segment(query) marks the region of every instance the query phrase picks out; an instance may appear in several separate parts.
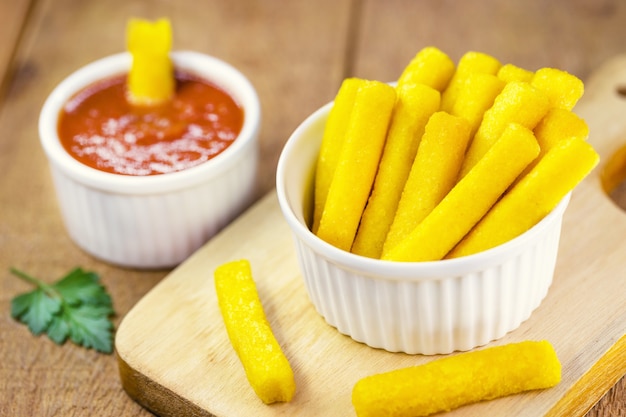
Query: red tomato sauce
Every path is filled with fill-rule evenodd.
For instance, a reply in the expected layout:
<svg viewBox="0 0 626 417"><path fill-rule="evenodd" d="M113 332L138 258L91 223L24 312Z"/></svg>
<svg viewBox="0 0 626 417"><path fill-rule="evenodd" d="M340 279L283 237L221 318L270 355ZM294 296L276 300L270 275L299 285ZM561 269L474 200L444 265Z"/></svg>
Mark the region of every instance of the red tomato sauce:
<svg viewBox="0 0 626 417"><path fill-rule="evenodd" d="M99 81L79 92L67 102L59 117L58 132L62 145L76 159L84 164L102 171L118 174L140 176L164 174L183 170L205 162L222 152L236 139L243 125L244 111L227 93L215 86L190 74L176 72L177 85L175 97L164 104L150 107L133 106L126 100L126 75L119 76Z"/></svg>

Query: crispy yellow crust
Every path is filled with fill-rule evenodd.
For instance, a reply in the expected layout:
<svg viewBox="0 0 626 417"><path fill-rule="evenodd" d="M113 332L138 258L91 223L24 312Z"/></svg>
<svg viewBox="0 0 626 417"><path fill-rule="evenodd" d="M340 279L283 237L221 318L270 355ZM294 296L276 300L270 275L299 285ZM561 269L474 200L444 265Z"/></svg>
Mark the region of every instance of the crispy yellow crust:
<svg viewBox="0 0 626 417"><path fill-rule="evenodd" d="M543 156L532 170L527 174L498 202L460 243L449 253L448 258L461 257L489 249L512 239L528 230L554 209L564 196L572 190L598 163L599 157L592 147L581 138L571 137L558 142Z"/></svg>
<svg viewBox="0 0 626 417"><path fill-rule="evenodd" d="M422 84L404 84L397 87L398 97L396 101L394 113L373 187L371 195L364 210L355 240L352 247L352 252L357 254L374 258L380 257L385 239L399 203L403 188L408 176L423 135L427 123L432 114L437 111L440 101L440 95L437 90Z"/></svg>
<svg viewBox="0 0 626 417"><path fill-rule="evenodd" d="M471 137L473 137L481 123L485 112L492 106L496 98L505 86L505 82L491 74L475 73L467 76L464 86L459 90L457 99L454 104L452 109L451 114L464 118L471 124Z"/></svg>
<svg viewBox="0 0 626 417"><path fill-rule="evenodd" d="M391 226L384 242L384 248L382 252L387 253L414 230L420 222L424 219L455 185L456 180L470 135L470 124L464 119L441 111L432 115L427 125L409 175L401 195Z"/></svg>
<svg viewBox="0 0 626 417"><path fill-rule="evenodd" d="M419 366L404 368L363 378L355 384L352 394L352 402L358 417L420 417L454 409L467 404L493 399L526 391L549 388L558 384L561 379L561 365L554 349L548 341L524 341L440 358Z"/></svg>
<svg viewBox="0 0 626 417"><path fill-rule="evenodd" d="M502 91L495 99L493 106L484 113L483 119L476 133L468 150L460 175L462 178L477 163L501 135L509 123L516 123L532 130L549 110L549 101L546 95L540 90L527 83L514 81L505 85Z"/></svg>
<svg viewBox="0 0 626 417"><path fill-rule="evenodd" d="M572 110L577 102L582 96L584 92L584 84L579 78L562 70L553 68L542 68L536 71L530 83L534 86L543 91L549 97L550 107L555 107L562 108L566 110Z"/></svg>
<svg viewBox="0 0 626 417"><path fill-rule="evenodd" d="M532 71L525 69L510 63L509 63L502 66L497 73L498 78L505 82L517 81L530 82L534 74Z"/></svg>
<svg viewBox="0 0 626 417"><path fill-rule="evenodd" d="M132 19L128 21L127 32L127 48L132 56L132 63L127 82L127 98L134 105L146 106L157 105L168 100L173 96L175 89L175 81L173 67L169 54L172 46L172 34L170 22L166 19L160 19L154 22L140 19Z"/></svg>
<svg viewBox="0 0 626 417"><path fill-rule="evenodd" d="M346 251L350 250L377 171L396 98L395 89L389 85L378 81L368 81L358 89L338 164L332 179L317 233L318 237L335 246Z"/></svg>
<svg viewBox="0 0 626 417"><path fill-rule="evenodd" d="M473 51L469 51L462 56L454 73L446 89L444 90L442 95L441 110L451 112L468 75L475 73L482 73L495 75L502 65L497 59L487 54Z"/></svg>
<svg viewBox="0 0 626 417"><path fill-rule="evenodd" d="M365 80L357 78L349 78L344 80L335 98L326 123L316 167L314 197L314 213L313 218L312 231L316 234L332 179L340 156L357 91L359 87Z"/></svg>
<svg viewBox="0 0 626 417"><path fill-rule="evenodd" d="M442 259L471 229L487 212L521 172L539 154L539 146L531 131L518 124L510 124L498 140L468 174L462 178L431 212L411 233L388 252L383 252L382 259L407 262L433 261Z"/></svg>
<svg viewBox="0 0 626 417"><path fill-rule="evenodd" d="M424 84L440 92L444 91L453 75L455 71L455 63L443 52L435 47L425 47L417 53L405 68L398 80L398 88L406 84Z"/></svg>
<svg viewBox="0 0 626 417"><path fill-rule="evenodd" d="M250 265L247 260L231 261L215 269L214 276L216 292L220 309L230 341L244 368L248 380L258 397L266 404L289 401L293 398L296 388L293 372L288 361L274 335L262 307L252 275Z"/></svg>

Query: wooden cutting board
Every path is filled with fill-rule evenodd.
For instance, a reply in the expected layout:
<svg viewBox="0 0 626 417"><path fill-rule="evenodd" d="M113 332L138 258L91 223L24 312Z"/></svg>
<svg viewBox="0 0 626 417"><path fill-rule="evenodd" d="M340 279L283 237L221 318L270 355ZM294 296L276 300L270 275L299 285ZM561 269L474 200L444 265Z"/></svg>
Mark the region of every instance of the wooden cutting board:
<svg viewBox="0 0 626 417"><path fill-rule="evenodd" d="M140 404L161 416L189 415L227 417L252 416L354 416L350 392L358 379L371 374L432 361L434 356L397 354L370 348L338 333L319 316L308 299L300 274L289 228L281 215L275 193L271 193L171 273L140 301L123 320L116 334L116 346L122 383L128 394ZM600 174L606 162L626 141L626 98L620 91L626 90L626 60L625 56L611 60L586 82L586 93L575 109L590 126L590 141L601 155L601 164L575 191L565 215L555 277L546 299L525 323L492 345L525 340L547 339L553 344L563 365L563 381L552 389L521 394L462 407L447 414L451 417L496 415L519 416L583 416L626 371L626 214L603 191L600 184ZM228 340L217 304L213 283L213 271L219 264L241 258L250 259L260 296L272 327L294 369L297 391L292 402L266 406L256 397Z"/></svg>

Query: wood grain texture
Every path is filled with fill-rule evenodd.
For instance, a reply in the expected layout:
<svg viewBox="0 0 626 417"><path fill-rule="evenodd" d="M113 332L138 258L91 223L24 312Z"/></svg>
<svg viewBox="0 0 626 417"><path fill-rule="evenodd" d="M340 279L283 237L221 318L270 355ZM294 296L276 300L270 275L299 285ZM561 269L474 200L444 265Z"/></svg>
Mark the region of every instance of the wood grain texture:
<svg viewBox="0 0 626 417"><path fill-rule="evenodd" d="M22 0L20 1L4 1L0 2L0 92L0 99L4 94L5 90L10 80L10 76L12 57L24 26L31 3L31 0Z"/></svg>
<svg viewBox="0 0 626 417"><path fill-rule="evenodd" d="M0 415L73 416L145 416L152 415L128 397L121 386L116 356L99 355L68 344L60 348L44 337L32 337L27 329L9 318L10 298L30 288L7 273L8 267L15 266L51 282L77 265L100 273L115 302L117 326L131 308L171 271L141 271L121 269L95 260L78 249L67 237L60 218L46 162L37 137L37 117L45 97L64 76L88 62L123 49L125 22L131 16L151 18L167 16L173 21L176 46L214 54L238 66L254 82L262 101L264 118L261 136L262 152L259 197L272 190L277 156L290 133L306 115L332 98L344 75L357 75L391 80L422 45L436 44L456 58L469 48L480 49L529 68L550 65L566 68L585 79L607 59L624 51L626 32L624 2L617 0L536 0L521 2L498 0L472 2L393 0L383 2L354 0L322 1L240 0L231 2L183 0L111 0L104 2L96 0L19 0L0 2L1 71L11 68L0 101L0 313ZM626 385L623 378L587 416L618 416L624 407Z"/></svg>

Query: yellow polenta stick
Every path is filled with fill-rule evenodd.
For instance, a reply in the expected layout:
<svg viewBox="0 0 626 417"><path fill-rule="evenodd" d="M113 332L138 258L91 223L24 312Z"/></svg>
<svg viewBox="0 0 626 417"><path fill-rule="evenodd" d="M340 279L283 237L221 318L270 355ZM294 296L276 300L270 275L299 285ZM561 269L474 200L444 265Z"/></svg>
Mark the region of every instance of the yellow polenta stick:
<svg viewBox="0 0 626 417"><path fill-rule="evenodd" d="M553 68L542 68L536 71L530 83L534 86L545 92L549 99L551 107L558 107L568 110L572 110L575 105L582 96L584 92L584 84L579 78L562 70Z"/></svg>
<svg viewBox="0 0 626 417"><path fill-rule="evenodd" d="M451 115L445 112L436 112L429 120L405 185L390 228L384 241L384 248L382 252L388 252L414 230L417 226L434 208L454 186L470 136L470 125L465 119Z"/></svg>
<svg viewBox="0 0 626 417"><path fill-rule="evenodd" d="M353 388L352 402L358 417L421 417L440 412L452 410L464 405L511 395L527 391L550 388L561 382L561 365L555 350L548 341L524 341L462 353L437 359L422 365L399 369L366 377L358 381Z"/></svg>
<svg viewBox="0 0 626 417"><path fill-rule="evenodd" d="M460 178L467 174L471 168L475 165L499 137L509 123L517 123L532 130L549 110L549 102L547 96L540 90L527 83L514 81L506 84L502 91L495 99L493 106L484 113L483 119L468 149L460 174Z"/></svg>
<svg viewBox="0 0 626 417"><path fill-rule="evenodd" d="M471 130L470 137L474 136L483 118L484 114L493 104L495 99L505 86L505 82L492 74L474 73L468 76L464 85L460 90L457 98L452 109L451 114L464 118L470 122Z"/></svg>
<svg viewBox="0 0 626 417"><path fill-rule="evenodd" d="M525 69L509 63L502 66L497 73L497 77L505 82L517 81L530 82L534 74L532 71Z"/></svg>
<svg viewBox="0 0 626 417"><path fill-rule="evenodd" d="M575 137L585 141L588 136L589 128L585 121L577 115L571 111L556 107L551 109L537 125L533 131L540 147L540 154L525 170L520 176L517 181L527 174L554 145L563 139Z"/></svg>
<svg viewBox="0 0 626 417"><path fill-rule="evenodd" d="M327 196L329 187L340 155L356 94L359 87L365 80L357 78L348 78L343 81L335 98L334 103L329 113L324 132L317 162L315 178L314 203L314 209L312 231L316 233Z"/></svg>
<svg viewBox="0 0 626 417"><path fill-rule="evenodd" d="M407 84L424 84L433 88L440 92L445 89L453 75L455 70L455 64L446 54L437 48L433 47L425 47L417 53L405 68L398 80L398 87Z"/></svg>
<svg viewBox="0 0 626 417"><path fill-rule="evenodd" d="M442 259L471 229L487 212L521 172L539 154L539 147L532 131L518 124L510 123L501 136L485 155L450 191L422 222L405 238L387 252L383 252L382 259L394 261L409 262L432 261Z"/></svg>
<svg viewBox="0 0 626 417"><path fill-rule="evenodd" d="M215 287L220 309L230 341L244 368L248 380L258 397L266 404L289 401L293 398L296 388L293 372L290 365L274 335L262 307L252 275L250 264L247 260L239 260L226 263L218 267L214 273Z"/></svg>
<svg viewBox="0 0 626 417"><path fill-rule="evenodd" d="M340 249L350 251L364 209L371 190L378 167L396 98L396 91L391 85L376 81L368 81L358 89L341 153L329 190L317 233L318 237Z"/></svg>
<svg viewBox="0 0 626 417"><path fill-rule="evenodd" d="M391 123L371 193L364 211L361 220L351 251L357 254L374 258L380 257L384 241L390 226L406 181L427 123L431 115L438 110L440 102L440 93L431 87L421 84L405 84L397 87L397 98Z"/></svg>
<svg viewBox="0 0 626 417"><path fill-rule="evenodd" d="M545 154L534 168L527 174L496 203L483 218L446 257L451 258L469 255L495 247L520 235L535 225L557 206L563 197L573 189L598 164L599 156L587 142L580 138L573 137L560 140Z"/></svg>
<svg viewBox="0 0 626 417"><path fill-rule="evenodd" d="M136 105L155 105L168 100L173 96L175 88L175 82L173 66L169 54L172 44L172 35L170 22L166 19L160 19L154 22L140 19L130 19L127 28L127 48L132 56L132 64L128 75L127 86L128 101Z"/></svg>
<svg viewBox="0 0 626 417"><path fill-rule="evenodd" d="M579 116L571 111L560 108L552 108L546 115L537 125L533 131L542 149L542 155L544 153L563 138L576 137L584 140L588 137L589 131L587 123Z"/></svg>
<svg viewBox="0 0 626 417"><path fill-rule="evenodd" d="M483 73L495 75L501 66L501 64L496 58L484 53L469 51L462 56L454 73L447 87L442 94L441 110L451 112L460 90L463 86L468 75L472 73Z"/></svg>

